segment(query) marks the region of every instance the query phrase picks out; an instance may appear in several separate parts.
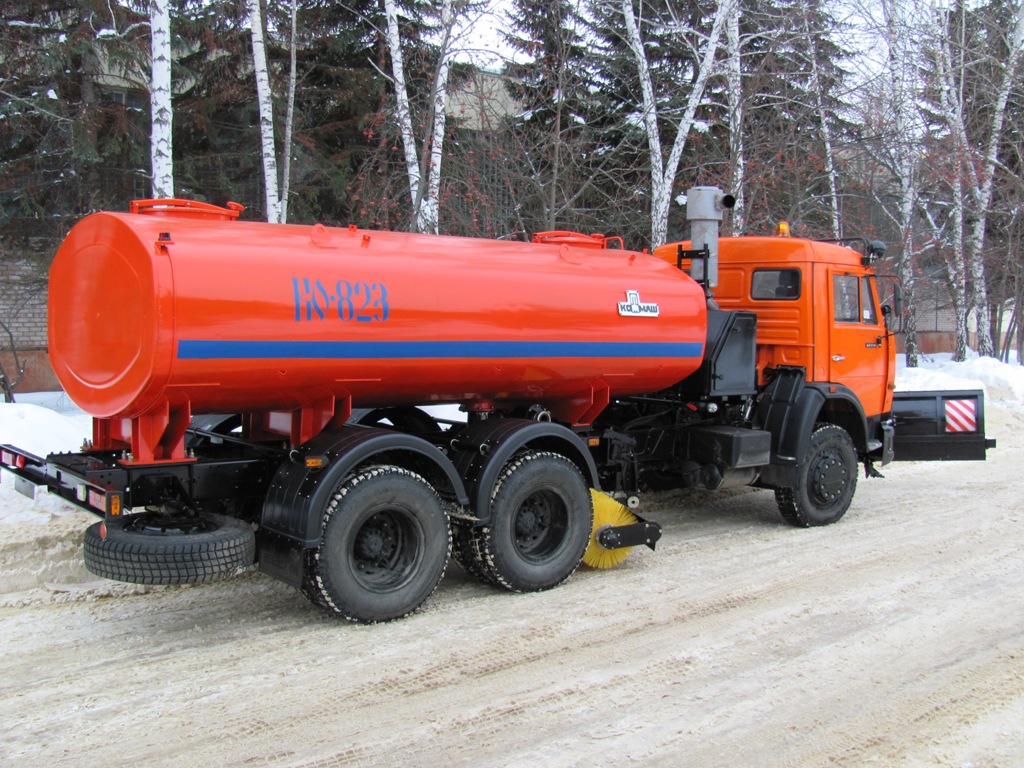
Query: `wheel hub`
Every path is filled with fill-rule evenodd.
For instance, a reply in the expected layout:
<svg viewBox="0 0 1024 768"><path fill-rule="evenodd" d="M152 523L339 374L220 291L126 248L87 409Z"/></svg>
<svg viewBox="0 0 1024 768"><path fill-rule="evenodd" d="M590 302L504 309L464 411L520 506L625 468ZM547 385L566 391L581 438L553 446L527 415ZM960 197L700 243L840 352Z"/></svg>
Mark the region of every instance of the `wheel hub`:
<svg viewBox="0 0 1024 768"><path fill-rule="evenodd" d="M818 500L826 504L834 501L840 497L848 481L847 471L839 457L832 453L820 457L815 463L812 469L812 477L811 488Z"/></svg>
<svg viewBox="0 0 1024 768"><path fill-rule="evenodd" d="M568 513L563 500L555 493L546 490L536 492L523 501L514 518L513 527L515 545L523 557L530 559L546 557L559 548L565 533Z"/></svg>
<svg viewBox="0 0 1024 768"><path fill-rule="evenodd" d="M515 525L517 538L529 540L535 539L544 528L543 517L538 511L531 506L522 508L517 516Z"/></svg>
<svg viewBox="0 0 1024 768"><path fill-rule="evenodd" d="M396 533L394 524L380 515L374 515L360 530L357 536L355 544L355 554L358 559L381 565L385 564L394 553L396 542Z"/></svg>
<svg viewBox="0 0 1024 768"><path fill-rule="evenodd" d="M517 546L523 551L530 552L544 539L550 527L550 511L542 498L533 497L527 500L520 509L515 519L515 533Z"/></svg>

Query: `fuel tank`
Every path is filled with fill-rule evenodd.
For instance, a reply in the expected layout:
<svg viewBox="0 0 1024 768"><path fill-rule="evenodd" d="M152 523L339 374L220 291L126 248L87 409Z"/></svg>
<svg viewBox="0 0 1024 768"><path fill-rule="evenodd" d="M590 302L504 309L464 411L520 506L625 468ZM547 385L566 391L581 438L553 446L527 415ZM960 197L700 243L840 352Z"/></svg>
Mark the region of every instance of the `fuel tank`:
<svg viewBox="0 0 1024 768"><path fill-rule="evenodd" d="M457 402L476 410L537 404L567 423L587 424L614 396L658 391L690 375L700 365L707 326L703 289L675 267L651 255L602 247L608 239L557 232L531 243L296 225L236 221L240 206L224 208L181 200L135 201L130 213L96 212L75 225L56 254L49 278L49 349L55 373L73 401L128 442L128 429L155 417L150 441L168 439L160 430L196 413L230 412L263 414L265 427L309 408L321 414L308 429L283 428L296 444L318 432L328 420L346 417L350 407Z"/></svg>

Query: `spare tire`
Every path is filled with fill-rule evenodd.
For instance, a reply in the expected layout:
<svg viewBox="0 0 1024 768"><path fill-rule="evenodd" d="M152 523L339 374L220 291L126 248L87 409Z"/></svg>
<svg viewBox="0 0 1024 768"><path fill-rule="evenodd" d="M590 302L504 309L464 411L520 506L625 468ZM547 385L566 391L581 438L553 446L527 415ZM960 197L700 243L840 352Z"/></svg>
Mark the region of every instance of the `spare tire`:
<svg viewBox="0 0 1024 768"><path fill-rule="evenodd" d="M86 529L84 541L84 559L87 569L95 575L123 582L154 585L188 584L213 581L232 575L241 569L252 565L255 559L255 537L251 525L229 516L206 514L188 521L166 525L147 512L95 524Z"/></svg>

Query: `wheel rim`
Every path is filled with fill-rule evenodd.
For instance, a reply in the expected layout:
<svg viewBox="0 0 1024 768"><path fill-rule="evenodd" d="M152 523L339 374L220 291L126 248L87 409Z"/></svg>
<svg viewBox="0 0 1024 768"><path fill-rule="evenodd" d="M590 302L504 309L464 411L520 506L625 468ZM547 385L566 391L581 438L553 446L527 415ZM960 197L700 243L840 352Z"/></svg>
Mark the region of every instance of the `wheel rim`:
<svg viewBox="0 0 1024 768"><path fill-rule="evenodd" d="M848 483L848 472L839 453L830 451L818 457L814 462L811 468L811 481L810 486L811 494L815 502L821 506L826 506L835 502L840 499Z"/></svg>
<svg viewBox="0 0 1024 768"><path fill-rule="evenodd" d="M357 581L368 590L380 593L400 588L415 572L420 554L421 536L411 517L397 510L385 510L374 513L361 525L354 538L350 561L353 573Z"/></svg>
<svg viewBox="0 0 1024 768"><path fill-rule="evenodd" d="M518 508L512 520L513 534L516 550L523 559L532 562L542 562L558 550L563 542L568 526L569 515L568 506L562 496L553 490L539 490L530 494Z"/></svg>

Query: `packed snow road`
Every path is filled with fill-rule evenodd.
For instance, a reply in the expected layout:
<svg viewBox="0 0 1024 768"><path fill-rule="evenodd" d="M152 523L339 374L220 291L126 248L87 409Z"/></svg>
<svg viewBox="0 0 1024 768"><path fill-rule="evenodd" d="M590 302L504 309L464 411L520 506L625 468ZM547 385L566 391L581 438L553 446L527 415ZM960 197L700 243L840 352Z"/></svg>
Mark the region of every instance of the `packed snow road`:
<svg viewBox="0 0 1024 768"><path fill-rule="evenodd" d="M217 584L180 588L146 588L96 581L80 566L82 531L92 518L78 513L45 526L5 525L0 532L0 643L0 765L539 766L1024 766L1024 484L1024 414L989 406L988 433L1000 441L985 463L893 465L884 480L861 480L852 510L835 526L803 531L784 526L767 491L669 494L652 498L645 512L666 528L656 553L640 549L614 571L580 571L563 587L540 594L511 595L475 583L454 564L424 610L402 621L361 627L326 617L285 586L253 571Z"/></svg>

